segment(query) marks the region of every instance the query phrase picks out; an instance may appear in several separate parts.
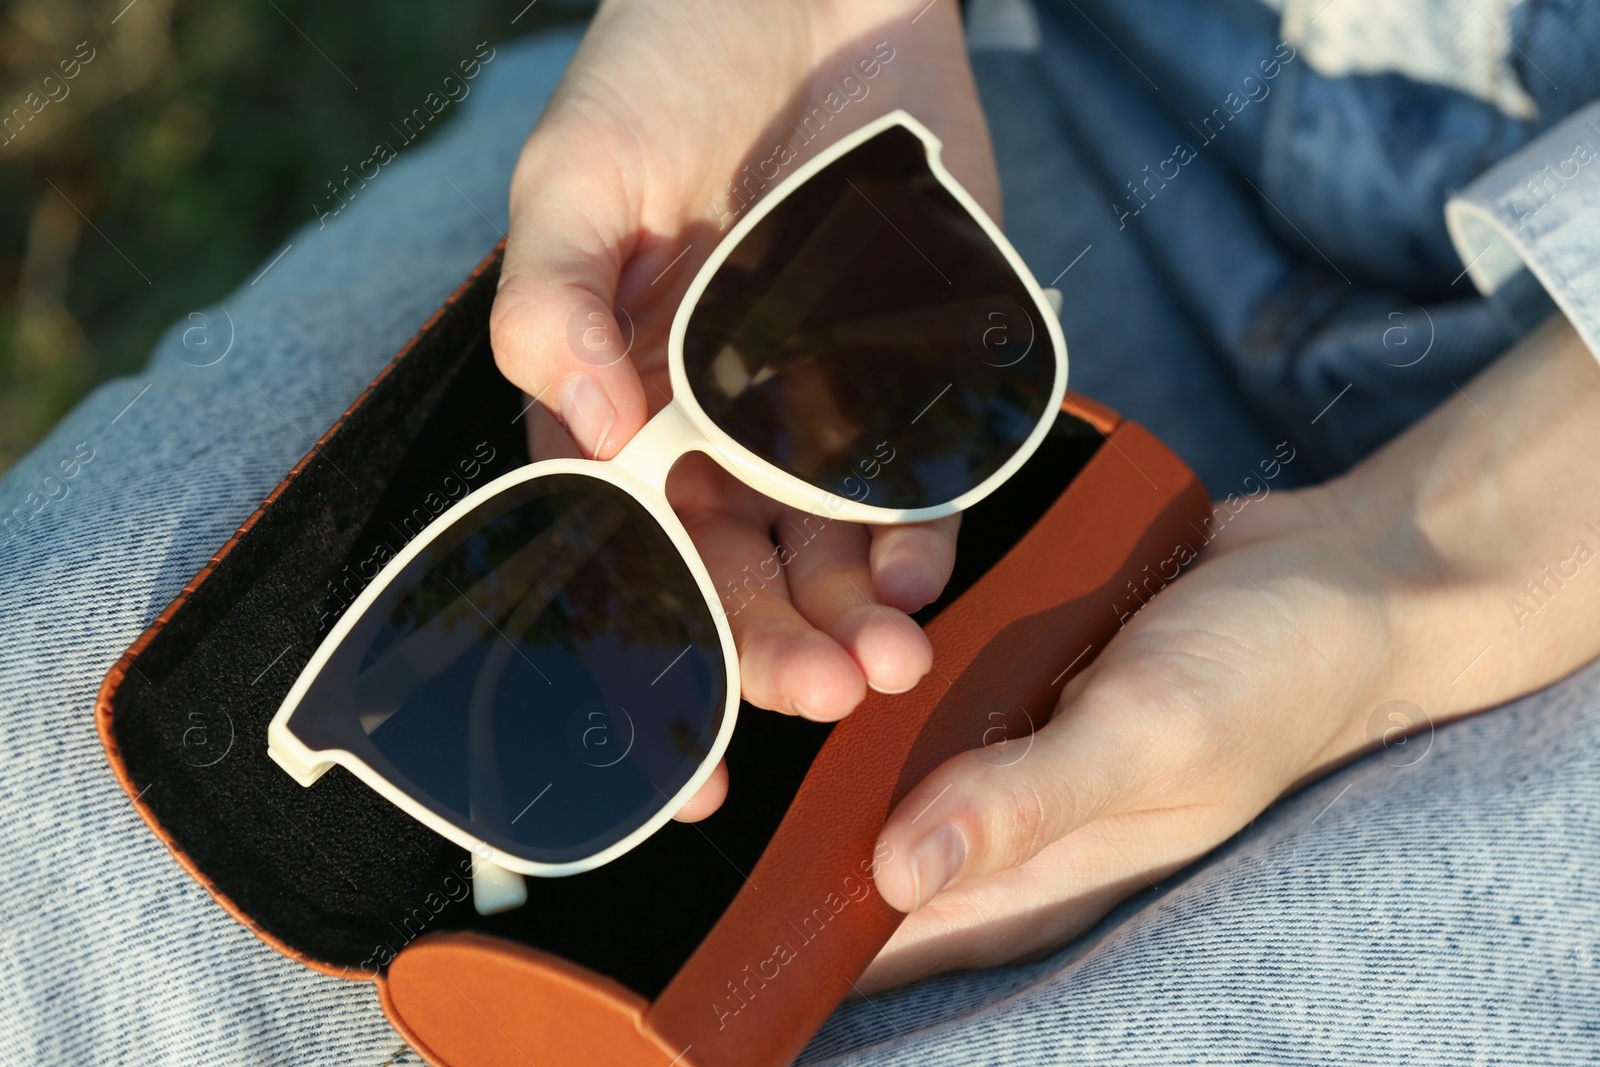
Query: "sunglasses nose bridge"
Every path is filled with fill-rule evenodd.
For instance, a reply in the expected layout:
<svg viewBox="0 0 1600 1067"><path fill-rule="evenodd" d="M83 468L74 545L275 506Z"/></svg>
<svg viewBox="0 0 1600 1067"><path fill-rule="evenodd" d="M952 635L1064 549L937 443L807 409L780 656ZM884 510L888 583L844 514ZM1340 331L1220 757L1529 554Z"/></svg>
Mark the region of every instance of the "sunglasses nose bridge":
<svg viewBox="0 0 1600 1067"><path fill-rule="evenodd" d="M609 463L658 493L664 492L668 474L682 456L704 444L704 435L691 421L676 401L669 403L652 417Z"/></svg>

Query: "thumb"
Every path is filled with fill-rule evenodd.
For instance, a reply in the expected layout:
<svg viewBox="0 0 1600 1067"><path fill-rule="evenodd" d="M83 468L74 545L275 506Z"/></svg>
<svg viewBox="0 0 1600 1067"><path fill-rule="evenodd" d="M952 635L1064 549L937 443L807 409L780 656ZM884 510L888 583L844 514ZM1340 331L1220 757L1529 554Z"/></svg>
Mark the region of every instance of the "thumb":
<svg viewBox="0 0 1600 1067"><path fill-rule="evenodd" d="M490 319L490 338L497 364L507 378L545 406L563 425L586 456L599 459L612 458L644 423L649 412L640 378L630 356L633 332L628 315L613 308L620 271L630 252L638 214L612 159L581 148L586 139L567 137L557 129L540 129L530 138L513 178L511 220L499 286Z"/></svg>
<svg viewBox="0 0 1600 1067"><path fill-rule="evenodd" d="M936 769L898 804L879 836L877 854L890 857L879 866L874 882L887 903L904 913L916 910L948 886L1020 865L1057 840L1097 818L1120 809L1127 794L1130 742L1123 724L1107 716L1077 713L1083 708L1068 708L1035 734L1010 738L959 754Z"/></svg>

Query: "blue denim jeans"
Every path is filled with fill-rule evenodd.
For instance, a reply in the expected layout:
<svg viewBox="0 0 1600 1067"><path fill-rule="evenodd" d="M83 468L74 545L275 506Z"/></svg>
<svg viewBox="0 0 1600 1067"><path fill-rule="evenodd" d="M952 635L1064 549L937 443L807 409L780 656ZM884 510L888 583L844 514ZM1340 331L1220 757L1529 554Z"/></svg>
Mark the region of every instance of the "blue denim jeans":
<svg viewBox="0 0 1600 1067"><path fill-rule="evenodd" d="M1437 85L1389 72L1328 79L1310 68L1312 54L1333 70L1354 9L1395 22L1363 0L1337 0L1322 18L1290 1L1281 17L1250 3L1081 3L1036 11L1009 5L974 36L976 68L1001 165L1009 231L1038 278L1063 289L1073 387L1149 425L1191 463L1218 497L1233 491L1288 436L1309 455L1299 480L1339 469L1393 433L1501 348L1554 300L1587 331L1583 281L1563 289L1544 280L1572 266L1590 194L1575 180L1519 230L1519 166L1536 168L1595 77L1571 38L1533 17L1533 0L1511 9L1516 41L1570 93L1563 113L1546 87L1468 86L1447 100L1378 112L1438 118L1410 143L1417 170L1374 201L1383 131L1362 120L1375 94L1435 93ZM93 726L93 695L106 669L492 245L507 224L505 191L520 144L577 43L574 33L501 46L453 123L390 165L339 217L300 229L224 302L172 327L141 374L100 387L0 482L0 934L0 1063L370 1064L417 1062L383 1020L371 987L319 975L275 953L224 914L143 826L109 772ZM807 1064L1579 1063L1600 1057L1600 667L1590 667L1546 691L1387 749L1279 803L1202 862L1126 903L1088 935L1041 962L941 978L841 1007L801 1058ZM1455 229L1501 240L1460 285ZM1446 233L1441 180L1460 187L1500 159ZM1481 126L1476 171L1452 170L1435 157ZM1340 129L1371 135L1332 160L1311 133ZM1280 65L1267 97L1242 79L1270 58ZM1302 27L1292 60L1275 52L1296 18ZM1174 161L1178 140L1191 140L1194 159Z"/></svg>

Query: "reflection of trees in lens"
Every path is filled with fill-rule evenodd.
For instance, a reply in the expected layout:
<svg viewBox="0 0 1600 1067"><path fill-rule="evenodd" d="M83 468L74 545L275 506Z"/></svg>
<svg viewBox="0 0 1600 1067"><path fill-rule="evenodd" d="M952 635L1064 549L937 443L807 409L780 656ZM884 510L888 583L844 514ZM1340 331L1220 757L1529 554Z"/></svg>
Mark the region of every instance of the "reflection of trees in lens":
<svg viewBox="0 0 1600 1067"><path fill-rule="evenodd" d="M674 746L680 753L693 760L700 761L705 759L710 750L699 732L683 719L676 719L667 725Z"/></svg>
<svg viewBox="0 0 1600 1067"><path fill-rule="evenodd" d="M848 154L777 206L714 275L693 314L685 340L685 363L696 398L714 421L743 445L802 479L846 496L857 465L879 441L891 440L904 460L889 466L871 484L869 501L880 506L923 506L952 499L989 476L1013 454L1041 417L1056 371L1048 340L1003 367L971 327L989 312L1028 315L1032 297L982 228L930 173L922 143L906 131L891 130Z"/></svg>
<svg viewBox="0 0 1600 1067"><path fill-rule="evenodd" d="M700 592L673 543L641 506L609 484L577 476L556 476L527 485L538 496L523 500L515 489L488 503L460 526L476 530L450 547L433 545L412 564L423 576L394 606L384 630L369 647L365 662L373 662L395 643L450 611L449 625L465 625L479 631L515 624L507 635L530 645L561 647L576 655L581 643L612 633L624 644L713 645L719 642ZM482 511L501 511L484 521Z"/></svg>
<svg viewBox="0 0 1600 1067"><path fill-rule="evenodd" d="M915 347L828 345L802 334L762 363L764 380L709 413L734 439L807 481L851 497L846 481L880 441L890 441L907 461L890 465L873 485L873 502L885 506L914 506L951 499L987 477L1010 456L1036 424L1051 380L1027 381L1029 358L1014 371L986 366L961 341Z"/></svg>
<svg viewBox="0 0 1600 1067"><path fill-rule="evenodd" d="M360 630L365 659L353 683L332 694L344 714L353 714L384 758L478 834L513 839L554 862L609 844L639 825L685 784L706 758L721 725L728 689L716 620L672 539L643 505L614 485L581 475L558 475L515 486L488 500L412 560L369 621L384 631L374 642ZM553 797L527 810L546 789Z"/></svg>
<svg viewBox="0 0 1600 1067"><path fill-rule="evenodd" d="M552 525L582 499L571 498L566 509L555 494L544 495L515 506L514 490L485 503L424 551L406 568L408 574L420 575L394 606L382 631L375 638L364 659L363 669L381 657L385 650L433 621L444 612L453 610L452 625L465 625L480 631L484 626L481 610L498 622L515 607L515 598L498 613L492 604L462 603L462 597L501 568L536 537L548 536ZM582 518L581 514L570 517L568 526Z"/></svg>
<svg viewBox="0 0 1600 1067"><path fill-rule="evenodd" d="M649 644L670 647L692 643L704 646L718 642L704 599L672 543L647 515L639 514L613 534L605 550L595 552L562 591L560 615L547 611L524 636L531 641L590 640L612 632L625 644Z"/></svg>

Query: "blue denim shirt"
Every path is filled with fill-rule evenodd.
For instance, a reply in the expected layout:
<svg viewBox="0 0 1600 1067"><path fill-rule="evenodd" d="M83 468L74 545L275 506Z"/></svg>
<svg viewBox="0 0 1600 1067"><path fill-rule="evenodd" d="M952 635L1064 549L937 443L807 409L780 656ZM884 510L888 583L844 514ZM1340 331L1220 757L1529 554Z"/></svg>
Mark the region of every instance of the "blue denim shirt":
<svg viewBox="0 0 1600 1067"><path fill-rule="evenodd" d="M1044 0L1037 11L1045 61L1059 66L1069 52L1086 53L1095 72L1078 78L1067 121L1114 191L1106 210L1143 242L1255 412L1300 446L1321 475L1341 471L1425 413L1557 307L1565 313L1591 348L1600 353L1600 277L1587 269L1600 219L1600 62L1600 6L1544 2L1341 0ZM975 2L968 14L979 42L999 11L1017 4Z"/></svg>

